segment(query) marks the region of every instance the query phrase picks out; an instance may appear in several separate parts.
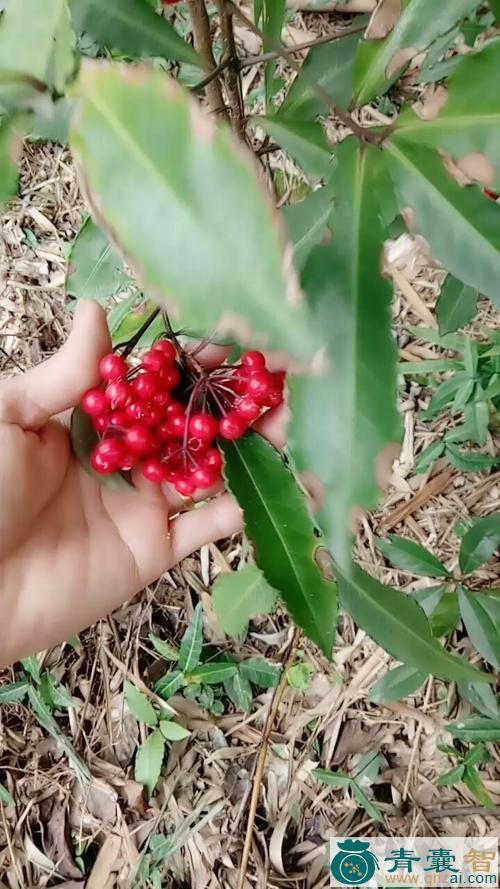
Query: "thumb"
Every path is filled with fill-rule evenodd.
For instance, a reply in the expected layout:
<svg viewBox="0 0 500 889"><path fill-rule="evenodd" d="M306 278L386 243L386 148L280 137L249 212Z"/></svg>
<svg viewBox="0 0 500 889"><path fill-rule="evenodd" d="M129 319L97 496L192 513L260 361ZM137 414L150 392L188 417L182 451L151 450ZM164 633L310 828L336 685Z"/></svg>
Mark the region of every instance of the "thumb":
<svg viewBox="0 0 500 889"><path fill-rule="evenodd" d="M0 384L0 422L16 424L25 429L35 430L40 428L53 416L77 405L85 390L98 382L98 364L101 358L111 347L105 313L99 304L91 300L82 299L77 303L71 332L66 342L54 356L23 374Z"/></svg>

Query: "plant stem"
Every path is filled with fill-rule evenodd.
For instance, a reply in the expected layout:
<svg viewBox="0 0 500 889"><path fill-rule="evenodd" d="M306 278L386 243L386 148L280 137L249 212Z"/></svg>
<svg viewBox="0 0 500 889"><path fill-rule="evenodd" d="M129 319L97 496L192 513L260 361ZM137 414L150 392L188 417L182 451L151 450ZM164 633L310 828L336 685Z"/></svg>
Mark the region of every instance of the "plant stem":
<svg viewBox="0 0 500 889"><path fill-rule="evenodd" d="M213 53L210 23L204 0L188 0L193 27L194 41L195 47L203 60L206 68L210 73L209 78L205 78L204 86L211 113L227 118L227 113L223 97L215 60Z"/></svg>
<svg viewBox="0 0 500 889"><path fill-rule="evenodd" d="M240 69L234 37L233 24L233 17L224 0L215 0L219 12L225 55L228 63L226 71L225 81L233 128L241 140L246 144L244 117L244 109L241 91L240 76Z"/></svg>
<svg viewBox="0 0 500 889"><path fill-rule="evenodd" d="M148 317L132 339L126 343L122 354L125 358L131 353L143 335L161 311L160 307L157 307ZM122 344L119 344L116 348L120 348Z"/></svg>

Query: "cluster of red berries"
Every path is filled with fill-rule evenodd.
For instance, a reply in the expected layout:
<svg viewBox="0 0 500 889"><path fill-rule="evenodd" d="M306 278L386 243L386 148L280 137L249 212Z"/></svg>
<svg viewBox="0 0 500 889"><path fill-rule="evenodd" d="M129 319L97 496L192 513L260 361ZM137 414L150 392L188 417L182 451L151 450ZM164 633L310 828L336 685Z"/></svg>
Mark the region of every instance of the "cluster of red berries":
<svg viewBox="0 0 500 889"><path fill-rule="evenodd" d="M82 398L82 408L92 419L94 427L100 438L91 455L91 467L100 474L128 471L140 466L145 477L154 483L171 482L182 496L191 496L196 490L213 488L220 476L223 460L216 442L217 438L233 441L242 437L248 428L266 409L277 407L283 400L284 373L269 373L264 355L257 351L246 352L237 366L221 366L207 372L168 339L160 339L144 354L138 367L132 367L123 356L112 352L102 358L99 367L102 387L89 389Z"/></svg>

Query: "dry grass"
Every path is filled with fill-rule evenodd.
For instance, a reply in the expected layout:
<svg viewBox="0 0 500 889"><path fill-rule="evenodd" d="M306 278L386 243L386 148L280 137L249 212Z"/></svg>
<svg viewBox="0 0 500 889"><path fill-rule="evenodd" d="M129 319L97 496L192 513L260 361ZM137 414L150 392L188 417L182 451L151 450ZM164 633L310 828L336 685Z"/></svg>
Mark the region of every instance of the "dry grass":
<svg viewBox="0 0 500 889"><path fill-rule="evenodd" d="M67 644L42 654L43 664L70 689L78 703L66 714L57 714L59 729L74 745L92 775L91 785L80 785L58 741L43 731L26 705L7 705L0 708L0 781L15 792L16 808L0 806L0 881L11 889L57 885L90 889L138 886L137 868L152 839L164 834L173 841L163 859L163 887L236 887L253 773L272 692L259 695L249 716L234 711L217 718L178 695L171 701L181 722L193 731L190 740L172 745L155 798L147 804L133 778L133 756L145 730L124 710L123 685L127 677L152 685L161 666L147 639L150 632L178 642L199 598L206 607L205 641L229 648L211 615L209 589L222 565L235 563L241 554L238 540L204 548L116 613L82 634L76 648ZM429 678L421 692L403 702L379 707L368 700L370 689L392 664L389 657L343 615L333 663L328 663L306 639L300 639L300 652L315 669L312 684L304 693L286 687L272 731L257 813L246 886L272 889L327 886L325 839L331 834L385 833L394 835L499 834L499 820L479 806L464 786L436 788L436 779L451 763L436 747L447 720L471 712L453 687ZM61 344L69 326L63 291L66 254L84 212L66 148L26 146L20 196L3 216L0 305L0 369L4 375L37 363ZM407 590L431 583L389 568L373 546L373 536L395 518L402 503L409 504L395 530L430 547L452 569L457 563L458 542L452 530L457 519L490 513L500 501L500 474L464 476L455 470L440 492L421 503L429 478L413 474L415 455L444 428L445 419L424 426L417 416L429 393L413 384L403 393L404 443L383 508L363 520L358 537L358 559L374 576ZM399 292L394 303L399 343L409 354L426 357L434 348L404 336L406 323L421 323L422 306L431 313L441 278L418 242L410 241L394 261L419 298L412 303ZM355 775L363 755L380 755L381 770L371 789L384 815L384 825L374 824L345 792L318 785L309 775L320 760L322 766ZM260 654L281 662L293 631L285 615L280 613L253 621L246 642L230 644L238 656ZM497 759L485 771L485 784L498 807L500 800ZM451 641L455 651L475 661L468 639L459 630ZM477 572L478 583L486 587L498 580L498 562ZM479 320L499 325L490 305L484 303ZM75 861L78 855L85 864L85 879ZM3 675L5 683L15 678L13 668Z"/></svg>

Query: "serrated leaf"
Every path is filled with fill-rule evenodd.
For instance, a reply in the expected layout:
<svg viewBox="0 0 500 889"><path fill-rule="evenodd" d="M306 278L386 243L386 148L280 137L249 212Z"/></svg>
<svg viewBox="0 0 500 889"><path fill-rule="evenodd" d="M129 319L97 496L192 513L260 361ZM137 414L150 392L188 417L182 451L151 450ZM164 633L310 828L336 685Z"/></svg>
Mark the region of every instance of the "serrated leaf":
<svg viewBox="0 0 500 889"><path fill-rule="evenodd" d="M43 700L38 689L32 685L28 685L27 693L30 705L41 727L47 731L57 742L75 769L80 779L85 782L91 782L91 775L85 763L76 752L73 746L61 730L58 724Z"/></svg>
<svg viewBox="0 0 500 889"><path fill-rule="evenodd" d="M279 680L281 672L281 667L262 657L253 657L240 662L239 669L240 675L261 688L272 688L276 686Z"/></svg>
<svg viewBox="0 0 500 889"><path fill-rule="evenodd" d="M459 556L459 565L462 573L469 574L486 562L492 557L500 545L500 514L478 519L466 533L462 540Z"/></svg>
<svg viewBox="0 0 500 889"><path fill-rule="evenodd" d="M124 279L123 260L110 241L107 235L89 216L78 233L72 245L68 259L68 274L66 280L66 293L75 298L84 298L93 299L99 302L105 302L116 293Z"/></svg>
<svg viewBox="0 0 500 889"><path fill-rule="evenodd" d="M45 703L52 708L57 709L67 709L75 706L75 701L72 695L64 685L57 683L54 677L49 671L45 671L41 677L39 690L41 696Z"/></svg>
<svg viewBox="0 0 500 889"><path fill-rule="evenodd" d="M220 661L222 662L210 662L199 665L188 673L184 673L186 682L193 682L203 684L219 684L224 682L235 674L238 668L236 664Z"/></svg>
<svg viewBox="0 0 500 889"><path fill-rule="evenodd" d="M500 719L490 719L480 716L472 716L466 719L460 720L447 726L447 731L459 740L472 742L485 741L500 742Z"/></svg>
<svg viewBox="0 0 500 889"><path fill-rule="evenodd" d="M254 117L255 122L264 129L266 133L280 145L304 171L309 176L327 180L332 171L332 150L328 143L324 130L319 121L305 121L276 116L274 117Z"/></svg>
<svg viewBox="0 0 500 889"><path fill-rule="evenodd" d="M155 692L165 700L167 700L174 695L184 684L184 677L183 672L179 670L175 670L166 674L159 680L155 683Z"/></svg>
<svg viewBox="0 0 500 889"><path fill-rule="evenodd" d="M386 91L402 72L411 58L430 45L436 37L446 32L465 15L479 5L478 0L456 0L452 3L443 3L436 7L435 0L406 0L401 9L401 14L389 34L383 39L374 39L363 41L360 45L356 59L355 74L355 105L364 105L376 96Z"/></svg>
<svg viewBox="0 0 500 889"><path fill-rule="evenodd" d="M141 692L131 682L126 681L124 687L125 700L132 715L140 722L146 725L152 726L156 726L158 722L158 718L155 710L153 706L146 696Z"/></svg>
<svg viewBox="0 0 500 889"><path fill-rule="evenodd" d="M498 669L500 668L500 602L479 592L472 592L462 587L457 591L461 617L469 637L475 647L485 660Z"/></svg>
<svg viewBox="0 0 500 889"><path fill-rule="evenodd" d="M251 709L253 698L252 688L249 681L238 671L231 678L225 681L224 686L226 693L234 705L247 714Z"/></svg>
<svg viewBox="0 0 500 889"><path fill-rule="evenodd" d="M250 433L237 442L224 442L225 474L229 487L243 510L246 532L253 546L256 562L270 585L279 592L294 620L323 651L327 656L331 655L335 635L337 615L336 585L324 577L317 559L321 542L315 535L315 529L304 494L282 457L269 442L256 433Z"/></svg>
<svg viewBox="0 0 500 889"><path fill-rule="evenodd" d="M443 162L437 152L424 146L415 145L396 137L384 144L390 156L390 169L399 198L401 207L410 207L414 212L414 228L429 241L434 256L460 280L500 303L498 280L500 276L500 231L498 209L491 201L486 201L478 188L461 188L445 169Z"/></svg>
<svg viewBox="0 0 500 889"><path fill-rule="evenodd" d="M7 704L18 703L24 700L28 690L28 682L24 680L21 680L16 682L0 686L0 704Z"/></svg>
<svg viewBox="0 0 500 889"><path fill-rule="evenodd" d="M131 485L121 473L115 473L108 475L100 475L93 470L90 464L91 453L98 440L98 436L93 426L91 418L78 406L72 411L70 432L73 449L81 464L92 477L101 484L116 490L122 489L131 490Z"/></svg>
<svg viewBox="0 0 500 889"><path fill-rule="evenodd" d="M134 774L136 781L145 787L150 796L153 792L160 776L165 750L165 740L160 730L156 729L149 736L144 744L138 750L136 754Z"/></svg>
<svg viewBox="0 0 500 889"><path fill-rule="evenodd" d="M499 703L495 695L490 686L484 683L459 683L458 688L460 695L471 703L475 709L485 716L493 718L500 718L500 708Z"/></svg>
<svg viewBox="0 0 500 889"><path fill-rule="evenodd" d="M327 109L324 102L315 94L311 84L318 84L331 98L338 107L346 109L350 102L353 90L354 63L360 35L352 35L334 42L312 48L302 66L301 72L294 80L278 112L278 116L298 121L314 120L320 114L326 113Z"/></svg>
<svg viewBox="0 0 500 889"><path fill-rule="evenodd" d="M390 533L388 541L381 538L375 538L375 544L378 550L395 565L414 574L435 577L450 577L449 572L439 559L419 544L414 541Z"/></svg>
<svg viewBox="0 0 500 889"><path fill-rule="evenodd" d="M500 39L489 41L477 51L461 57L458 65L446 82L446 100L443 107L436 116L429 120L422 119L409 107L403 111L396 123L395 128L400 136L408 141L445 150L458 160L472 152L482 152L491 162L495 171L500 150L500 96L495 84L500 63ZM499 183L499 172L497 168L492 186Z"/></svg>
<svg viewBox="0 0 500 889"><path fill-rule="evenodd" d="M154 648L161 657L168 661L175 662L179 660L179 653L176 648L153 634L149 634L149 638Z"/></svg>
<svg viewBox="0 0 500 889"><path fill-rule="evenodd" d="M237 635L245 631L250 618L256 615L269 613L273 610L277 597L277 592L269 585L260 569L253 565L248 565L244 569L229 573L221 574L217 580L212 593L214 607L218 621L223 631L229 635Z"/></svg>
<svg viewBox="0 0 500 889"><path fill-rule="evenodd" d="M145 56L151 56L175 60L203 67L200 58L193 48L184 41L166 19L158 15L141 0L71 0L72 15L75 29L79 32L86 32L97 44L110 50L115 49L134 58Z"/></svg>
<svg viewBox="0 0 500 889"><path fill-rule="evenodd" d="M179 653L178 665L180 669L187 673L191 672L198 664L200 659L203 645L203 609L202 604L200 601L195 608L193 617L185 633L181 642Z"/></svg>
<svg viewBox="0 0 500 889"><path fill-rule="evenodd" d="M369 146L361 146L350 136L338 148L333 184L335 204L331 219L333 238L328 245L316 247L309 257L302 279L318 326L326 340L329 369L324 376L290 379L292 418L289 433L289 447L299 470L310 470L320 477L325 489L325 505L318 519L335 558L345 569L350 563L350 525L354 510L377 503L376 465L382 464L389 445L400 438L399 420L396 408L396 351L391 329L392 288L380 273L384 231L379 215L377 189L386 187L382 153Z"/></svg>
<svg viewBox="0 0 500 889"><path fill-rule="evenodd" d="M34 681L37 685L40 681L41 675L41 666L39 658L35 655L32 655L22 660L21 663L25 671Z"/></svg>
<svg viewBox="0 0 500 889"><path fill-rule="evenodd" d="M440 294L435 308L440 334L452 333L470 323L474 317L476 312L478 293L474 288L464 284L452 275L448 275Z"/></svg>
<svg viewBox="0 0 500 889"><path fill-rule="evenodd" d="M83 64L76 90L80 103L80 114L73 124L70 142L82 168L86 187L103 228L110 231L152 299L169 306L174 319L202 331L233 334L248 343L259 333L259 342L286 349L300 357L310 356L319 344L290 263L286 259L279 218L255 172L250 157L227 129L209 119L190 95L164 74L141 65L133 68L89 61Z"/></svg>
<svg viewBox="0 0 500 889"><path fill-rule="evenodd" d="M303 201L284 207L283 212L294 251L294 259L296 267L300 270L304 265L312 249L323 240L333 203L333 196L328 188L324 187L309 193Z"/></svg>
<svg viewBox="0 0 500 889"><path fill-rule="evenodd" d="M24 132L23 119L15 115L4 115L0 121L0 207L16 194L18 181L18 162L21 156L22 142Z"/></svg>
<svg viewBox="0 0 500 889"><path fill-rule="evenodd" d="M326 784L336 787L352 787L352 779L348 776L328 770L320 768L312 770L312 776Z"/></svg>
<svg viewBox="0 0 500 889"><path fill-rule="evenodd" d="M356 623L397 660L415 667L442 679L472 681L489 681L489 677L458 657L447 653L432 635L430 626L423 611L411 597L397 590L380 583L353 565L348 576L338 572L340 598L345 608L352 616Z"/></svg>
<svg viewBox="0 0 500 889"><path fill-rule="evenodd" d="M459 619L459 614L458 601L456 592L447 592L445 587L430 587L422 590L416 590L411 593L412 598L414 598L427 615L433 636L438 638L442 636L447 635L454 629Z"/></svg>
<svg viewBox="0 0 500 889"><path fill-rule="evenodd" d="M184 740L190 736L191 732L181 725L170 720L162 719L159 724L159 728L164 738L169 741L174 742Z"/></svg>
<svg viewBox="0 0 500 889"><path fill-rule="evenodd" d="M42 15L38 0L16 0L9 3L1 18L0 27L0 86L0 100L7 105L30 101L37 93L30 81L35 80L59 92L64 91L66 81L72 71L74 63L75 36L72 29L66 0L45 0Z"/></svg>
<svg viewBox="0 0 500 889"><path fill-rule="evenodd" d="M450 463L462 472L484 472L489 470L500 464L500 458L491 457L490 455L477 452L466 452L452 444L447 444L445 453Z"/></svg>
<svg viewBox="0 0 500 889"><path fill-rule="evenodd" d="M462 779L465 770L465 766L461 763L442 775L438 777L437 781L437 785L444 786L451 786L457 783Z"/></svg>
<svg viewBox="0 0 500 889"><path fill-rule="evenodd" d="M379 680L375 684L368 699L374 703L381 703L389 701L399 701L416 692L424 682L428 675L427 671L418 669L414 667L403 664L390 670Z"/></svg>
<svg viewBox="0 0 500 889"><path fill-rule="evenodd" d="M369 798L365 793L357 781L353 780L352 783L352 788L353 794L357 801L362 806L369 818L380 823L384 820L384 816L380 810Z"/></svg>
<svg viewBox="0 0 500 889"><path fill-rule="evenodd" d="M426 447L419 455L415 463L415 473L424 473L429 469L435 460L441 456L445 448L444 441L437 440Z"/></svg>
<svg viewBox="0 0 500 889"><path fill-rule="evenodd" d="M8 789L0 782L0 801L3 805L8 806L15 806L15 801L12 795Z"/></svg>
<svg viewBox="0 0 500 889"><path fill-rule="evenodd" d="M480 803L487 809L494 807L494 803L479 776L475 768L466 767L465 770L463 780L466 785Z"/></svg>

